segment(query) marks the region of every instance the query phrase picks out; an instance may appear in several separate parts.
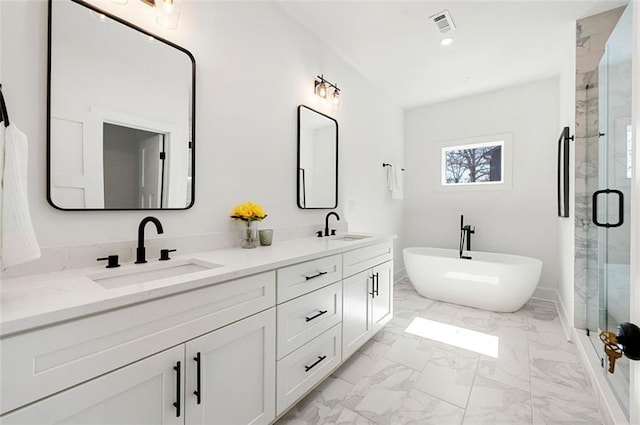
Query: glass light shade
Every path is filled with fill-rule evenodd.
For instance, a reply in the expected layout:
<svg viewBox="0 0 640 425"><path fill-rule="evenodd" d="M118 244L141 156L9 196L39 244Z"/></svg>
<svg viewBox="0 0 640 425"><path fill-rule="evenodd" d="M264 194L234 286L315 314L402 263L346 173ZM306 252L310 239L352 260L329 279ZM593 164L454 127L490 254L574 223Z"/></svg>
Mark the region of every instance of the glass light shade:
<svg viewBox="0 0 640 425"><path fill-rule="evenodd" d="M323 81L319 82L316 81L315 90L315 94L320 97L324 99L326 99L327 95L328 84L327 83Z"/></svg>
<svg viewBox="0 0 640 425"><path fill-rule="evenodd" d="M176 0L154 0L155 7L156 11L156 20L159 24L168 29L176 29L177 27L180 14L180 9L178 4Z"/></svg>
<svg viewBox="0 0 640 425"><path fill-rule="evenodd" d="M338 89L335 89L332 96L333 105L336 107L339 106L340 102L340 93Z"/></svg>

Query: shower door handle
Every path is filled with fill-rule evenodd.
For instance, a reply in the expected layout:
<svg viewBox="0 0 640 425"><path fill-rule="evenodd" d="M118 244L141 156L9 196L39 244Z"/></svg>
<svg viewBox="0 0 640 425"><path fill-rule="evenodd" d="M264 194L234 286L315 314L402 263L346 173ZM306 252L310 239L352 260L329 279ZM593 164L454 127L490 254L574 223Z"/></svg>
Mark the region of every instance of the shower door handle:
<svg viewBox="0 0 640 425"><path fill-rule="evenodd" d="M614 189L606 189L602 190L594 191L592 198L592 220L595 225L599 227L603 227L608 228L618 227L622 225L624 221L624 196L622 192L618 190ZM598 196L602 194L609 194L612 193L618 195L618 221L612 224L607 222L608 223L602 223L598 221Z"/></svg>

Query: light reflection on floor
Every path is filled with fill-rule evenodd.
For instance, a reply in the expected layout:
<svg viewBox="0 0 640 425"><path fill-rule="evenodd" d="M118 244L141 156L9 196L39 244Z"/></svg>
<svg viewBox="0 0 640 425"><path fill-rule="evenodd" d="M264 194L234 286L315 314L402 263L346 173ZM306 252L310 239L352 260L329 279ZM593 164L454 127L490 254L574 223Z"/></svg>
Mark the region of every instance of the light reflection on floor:
<svg viewBox="0 0 640 425"><path fill-rule="evenodd" d="M495 358L499 358L499 338L485 333L474 331L443 323L426 319L419 317L415 317L410 323L405 332L418 336L475 352Z"/></svg>

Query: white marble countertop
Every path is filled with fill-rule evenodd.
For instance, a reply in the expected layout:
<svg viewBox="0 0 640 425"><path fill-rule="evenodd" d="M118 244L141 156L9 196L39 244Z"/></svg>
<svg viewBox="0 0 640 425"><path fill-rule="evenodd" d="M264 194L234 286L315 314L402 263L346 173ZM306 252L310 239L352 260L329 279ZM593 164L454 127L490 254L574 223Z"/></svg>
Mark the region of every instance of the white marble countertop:
<svg viewBox="0 0 640 425"><path fill-rule="evenodd" d="M337 240L345 235L321 238L311 237L278 242L269 247L258 247L254 249L232 248L172 257L166 264L183 260L193 260L218 264L223 266L201 271L108 289L95 282L89 277L113 270L120 273L151 266L159 260L153 260L142 266L127 262L117 269L110 269L100 266L7 279L0 282L0 337L61 321L68 320L166 296L314 259L393 239L395 235L375 235L367 234L367 238L349 241Z"/></svg>

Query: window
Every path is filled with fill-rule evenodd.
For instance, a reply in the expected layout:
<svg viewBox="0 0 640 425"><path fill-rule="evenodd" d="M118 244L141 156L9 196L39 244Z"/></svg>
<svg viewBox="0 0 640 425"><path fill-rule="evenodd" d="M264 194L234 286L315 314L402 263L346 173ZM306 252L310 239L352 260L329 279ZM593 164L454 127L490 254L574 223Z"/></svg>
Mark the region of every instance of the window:
<svg viewBox="0 0 640 425"><path fill-rule="evenodd" d="M504 165L503 156L505 140L497 140L488 142L442 147L442 154L441 152L442 164L441 183L444 186L457 185L471 185L500 184L504 183Z"/></svg>

